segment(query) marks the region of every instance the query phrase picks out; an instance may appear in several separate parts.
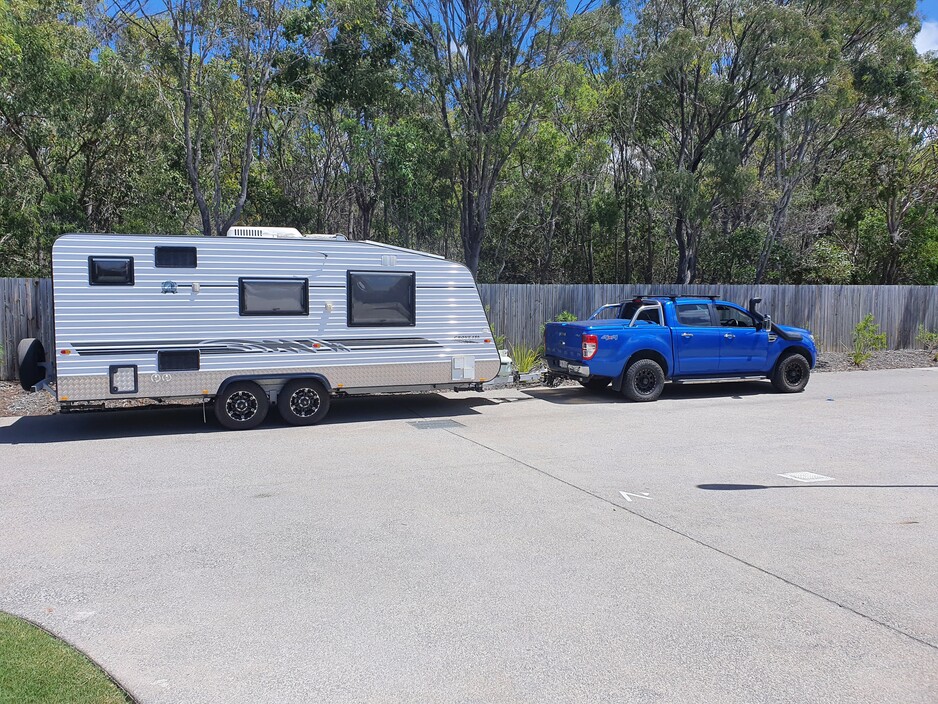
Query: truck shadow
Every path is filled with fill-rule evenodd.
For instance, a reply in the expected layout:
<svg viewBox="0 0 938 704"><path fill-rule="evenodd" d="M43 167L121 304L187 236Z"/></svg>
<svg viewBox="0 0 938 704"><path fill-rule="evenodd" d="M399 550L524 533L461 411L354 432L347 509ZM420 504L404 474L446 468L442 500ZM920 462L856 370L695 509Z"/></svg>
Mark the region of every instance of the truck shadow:
<svg viewBox="0 0 938 704"><path fill-rule="evenodd" d="M748 396L771 395L776 393L769 381L748 381L741 382L690 383L686 384L667 384L657 404L671 400L721 398L739 399ZM631 403L623 395L608 387L600 391L590 391L577 384L551 388L547 387L526 389L522 392L536 399L564 405L604 404L611 403Z"/></svg>
<svg viewBox="0 0 938 704"><path fill-rule="evenodd" d="M99 410L42 416L26 416L17 418L8 425L0 428L0 445L61 443L75 441L192 434L207 434L230 432L218 425L210 405L205 407L205 421L201 405L171 406L150 405L132 408ZM476 407L494 405L500 401L474 395L454 398L431 393L397 396L373 396L336 399L321 426L363 422L451 418L478 414ZM273 407L263 424L250 432L255 433L291 427L283 422ZM315 431L315 428L290 428L299 431Z"/></svg>

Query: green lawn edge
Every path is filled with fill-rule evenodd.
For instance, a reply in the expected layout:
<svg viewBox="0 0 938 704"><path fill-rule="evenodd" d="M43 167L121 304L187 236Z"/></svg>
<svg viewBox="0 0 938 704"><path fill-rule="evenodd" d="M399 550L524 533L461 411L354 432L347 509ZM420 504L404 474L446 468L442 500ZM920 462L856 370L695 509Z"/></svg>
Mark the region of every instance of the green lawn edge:
<svg viewBox="0 0 938 704"><path fill-rule="evenodd" d="M132 704L133 700L98 666L86 656L60 639L26 620L0 611L0 704Z"/></svg>

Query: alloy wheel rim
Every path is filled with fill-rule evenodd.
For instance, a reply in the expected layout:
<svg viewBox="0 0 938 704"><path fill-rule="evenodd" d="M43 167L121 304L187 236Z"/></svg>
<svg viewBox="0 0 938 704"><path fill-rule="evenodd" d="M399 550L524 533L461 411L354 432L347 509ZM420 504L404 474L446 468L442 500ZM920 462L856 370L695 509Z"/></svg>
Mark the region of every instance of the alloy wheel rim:
<svg viewBox="0 0 938 704"><path fill-rule="evenodd" d="M643 370L637 375L635 383L637 390L644 395L650 394L654 390L657 381L654 373L649 370Z"/></svg>
<svg viewBox="0 0 938 704"><path fill-rule="evenodd" d="M786 366L785 373L785 377L787 382L792 385L797 385L803 379L803 371L799 365L794 363L790 363Z"/></svg>
<svg viewBox="0 0 938 704"><path fill-rule="evenodd" d="M256 415L259 406L257 397L253 394L247 391L242 390L234 393L227 399L225 408L229 417L236 421L241 422L248 421Z"/></svg>
<svg viewBox="0 0 938 704"><path fill-rule="evenodd" d="M308 387L304 387L296 390L291 396L289 400L289 405L290 409L296 416L306 418L314 415L319 409L321 405L321 400L318 393L313 389Z"/></svg>

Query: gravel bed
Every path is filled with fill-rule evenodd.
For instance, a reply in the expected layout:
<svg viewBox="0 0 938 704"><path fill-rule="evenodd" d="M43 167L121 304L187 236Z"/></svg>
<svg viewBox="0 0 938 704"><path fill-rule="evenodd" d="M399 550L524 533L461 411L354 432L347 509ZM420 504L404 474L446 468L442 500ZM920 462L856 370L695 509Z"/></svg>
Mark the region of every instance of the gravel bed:
<svg viewBox="0 0 938 704"><path fill-rule="evenodd" d="M874 352L868 362L859 368L852 363L847 352L820 352L815 372L836 372L928 367L938 366L935 353L924 350L888 350ZM58 412L58 406L52 394L47 392L32 393L23 391L17 382L0 381L0 417L18 416L50 415ZM137 407L160 404L146 399L105 402L108 408ZM527 387L540 385L540 382L527 382L519 384L506 384L505 386ZM563 384L574 384L577 382L567 381ZM198 399L191 402L198 403Z"/></svg>
<svg viewBox="0 0 938 704"><path fill-rule="evenodd" d="M936 359L936 353L925 350L888 350L873 352L869 361L860 367L856 366L850 358L849 352L820 352L815 372L830 372L876 370L929 367L938 366Z"/></svg>

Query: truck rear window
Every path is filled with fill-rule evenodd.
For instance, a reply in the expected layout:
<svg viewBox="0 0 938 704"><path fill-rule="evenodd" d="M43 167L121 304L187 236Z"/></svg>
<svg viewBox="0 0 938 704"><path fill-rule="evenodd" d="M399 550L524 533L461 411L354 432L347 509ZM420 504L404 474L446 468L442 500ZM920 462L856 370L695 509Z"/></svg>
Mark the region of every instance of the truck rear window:
<svg viewBox="0 0 938 704"><path fill-rule="evenodd" d="M678 322L682 325L691 326L707 327L712 325L710 314L710 307L706 304L680 304L676 306Z"/></svg>

